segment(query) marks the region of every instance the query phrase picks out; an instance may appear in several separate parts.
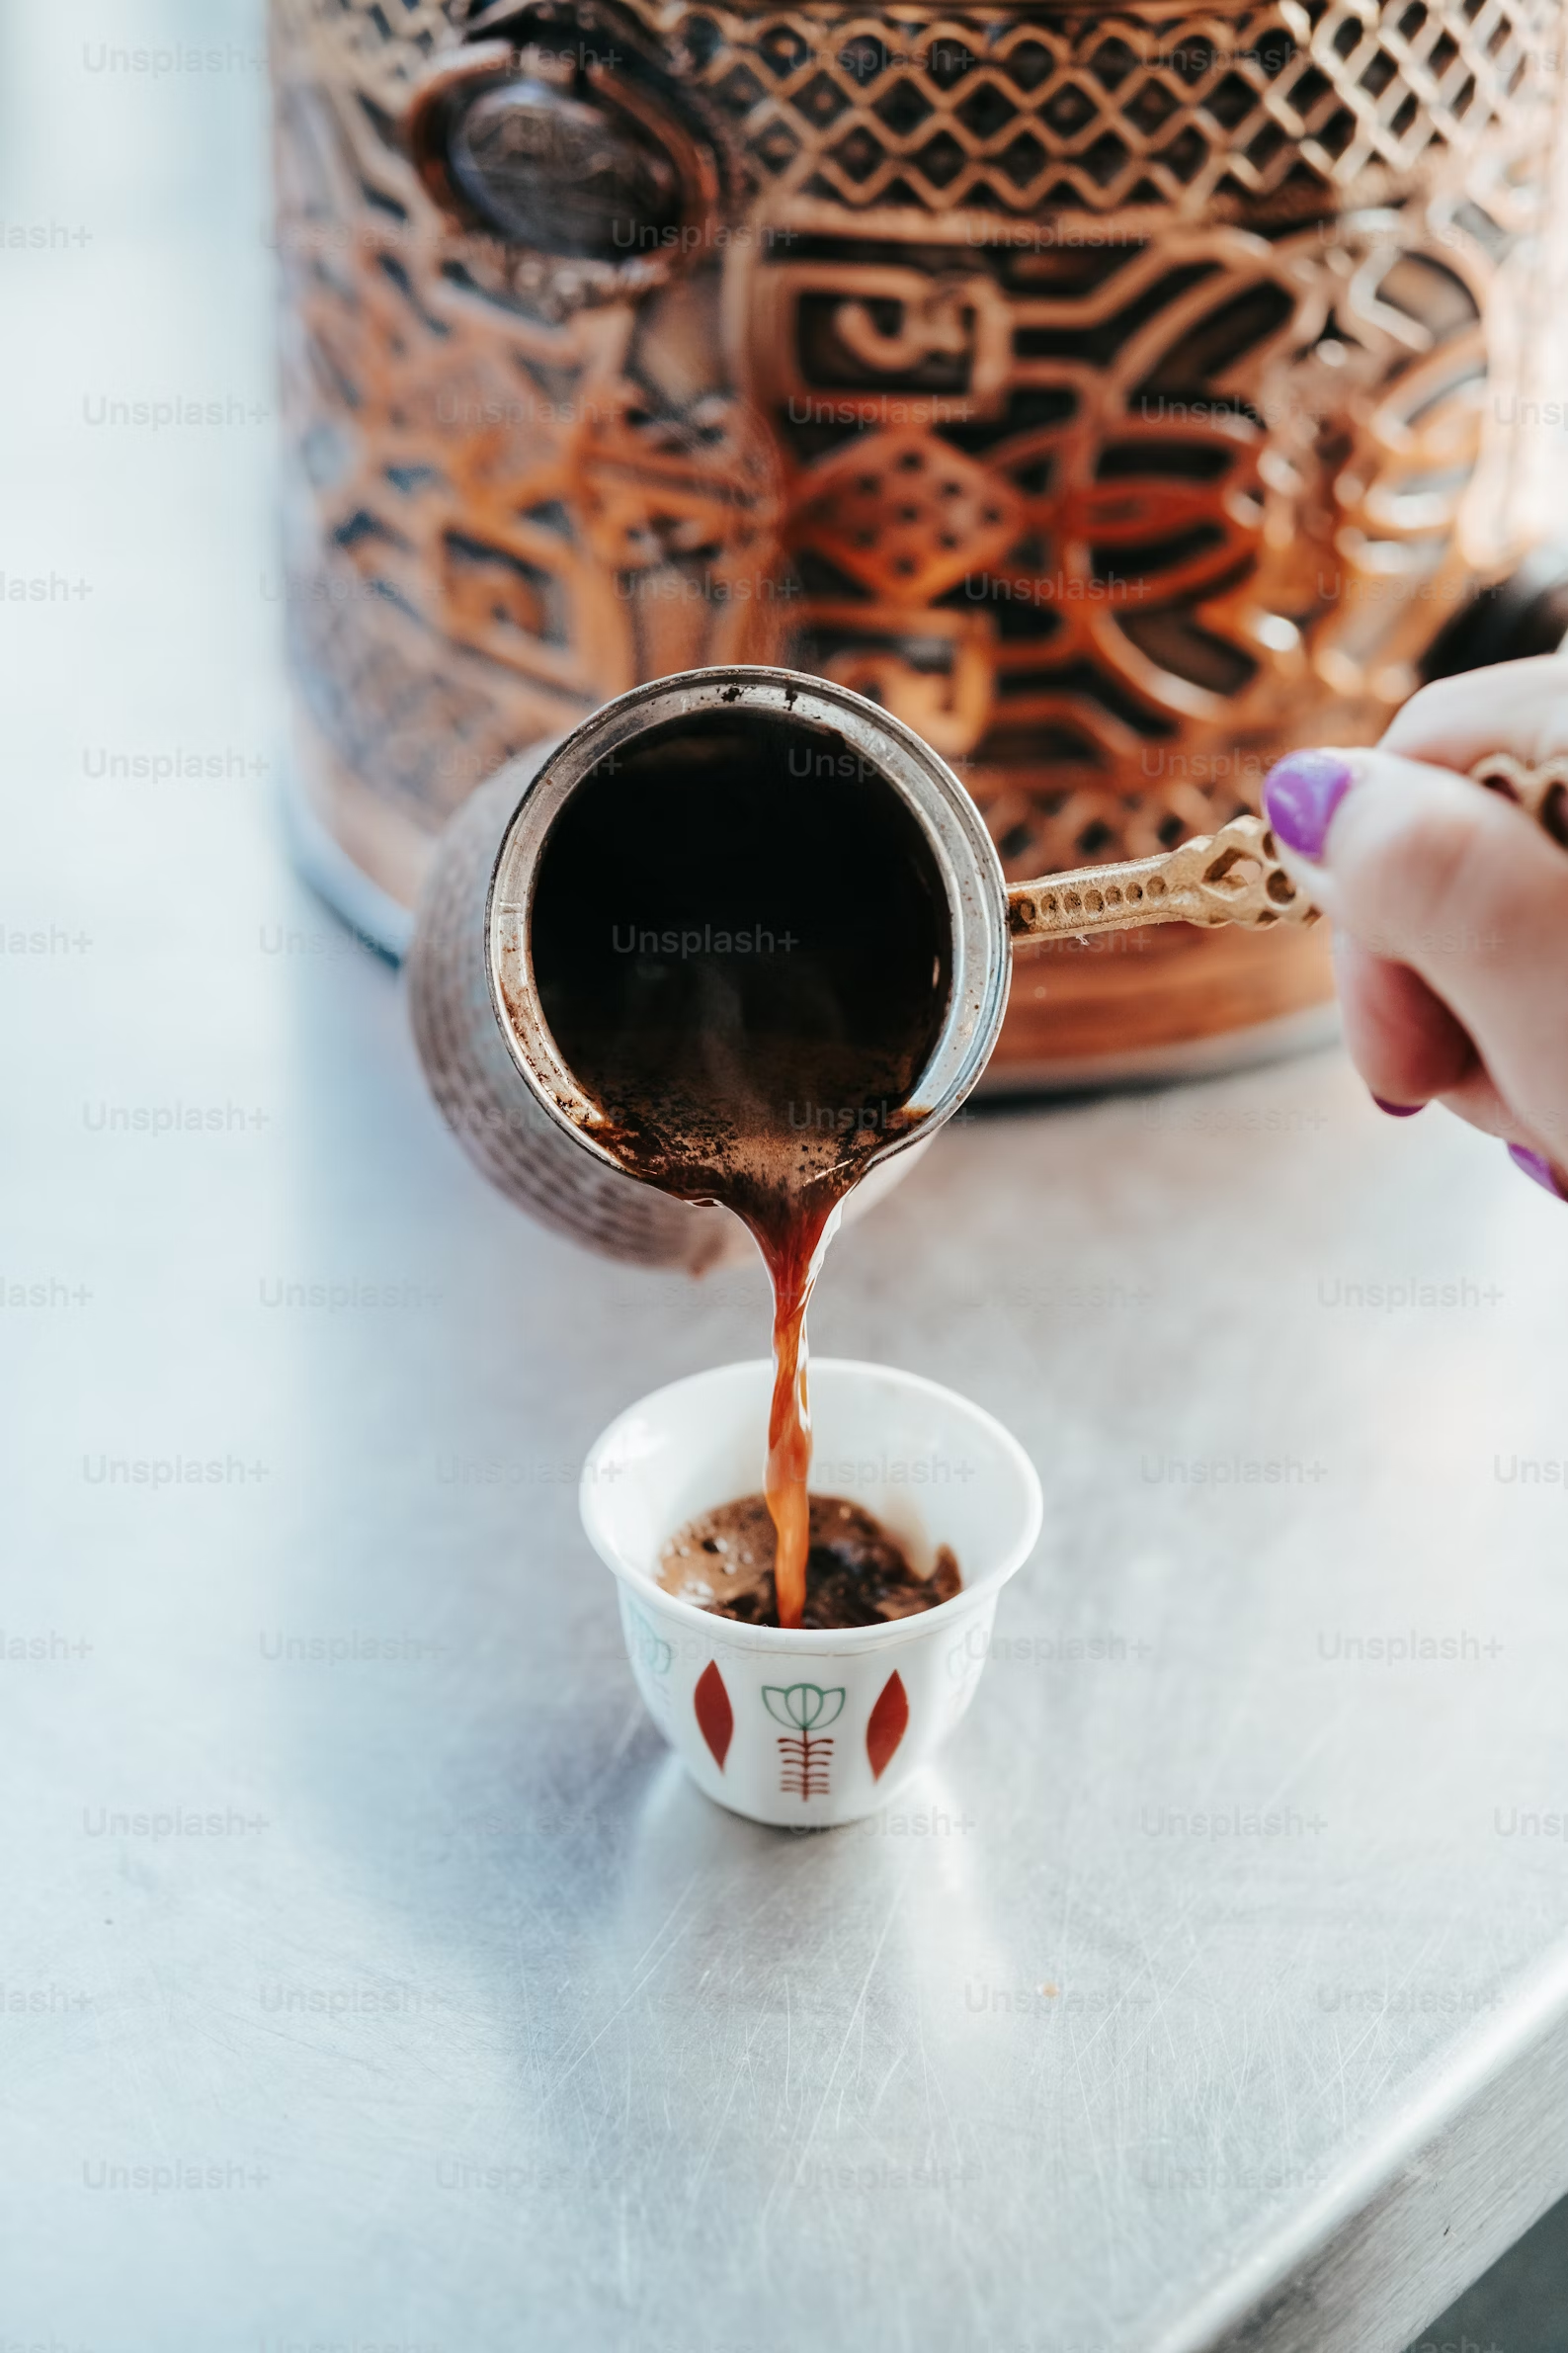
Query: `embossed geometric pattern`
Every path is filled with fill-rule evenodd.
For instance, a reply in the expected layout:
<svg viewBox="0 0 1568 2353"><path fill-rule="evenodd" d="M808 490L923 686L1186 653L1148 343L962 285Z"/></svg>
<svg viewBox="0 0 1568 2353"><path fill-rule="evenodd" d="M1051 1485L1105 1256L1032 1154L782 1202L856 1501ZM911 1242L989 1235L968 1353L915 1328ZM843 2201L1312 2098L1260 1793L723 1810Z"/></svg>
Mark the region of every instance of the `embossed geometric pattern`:
<svg viewBox="0 0 1568 2353"><path fill-rule="evenodd" d="M1213 827L1255 792L1267 759L1238 757L1279 725L1282 690L1322 706L1329 684L1354 705L1372 666L1411 659L1465 573L1454 530L1477 455L1485 251L1438 244L1413 206L1394 229L1326 244L1310 229L1259 242L1222 224L1099 249L1087 280L1042 294L1010 275L1006 251L933 242L911 263L870 267L819 233L809 261L778 241L750 253L752 398L776 427L785 463L784 537L803 568L796 656L885 703L960 765L1014 873L1151 852ZM855 362L868 387L879 355L863 333L867 306L887 317L879 365L906 387L925 359L957 376L956 389L925 400L934 428L876 431L891 394L816 403L810 383ZM857 411L865 422L819 455L812 419ZM975 400L1000 348L1008 395ZM1326 466L1327 422L1353 437ZM969 322L961 352L945 332L953 315ZM1052 421L1019 427L1032 407Z"/></svg>
<svg viewBox="0 0 1568 2353"><path fill-rule="evenodd" d="M813 470L810 489L795 511L796 540L818 547L852 577L876 590L885 580L903 600L916 605L932 601L1004 552L1020 524L1019 506L1003 482L985 467L926 433L909 430L859 435L847 450Z"/></svg>
<svg viewBox="0 0 1568 2353"><path fill-rule="evenodd" d="M437 51L458 38L470 12L466 0L282 0L278 15L294 32L308 27L312 40L333 55L341 72L388 113L402 103L419 71Z"/></svg>
<svg viewBox="0 0 1568 2353"><path fill-rule="evenodd" d="M964 11L922 25L905 48L885 20L863 14L730 20L730 40L754 57L767 86L743 111L742 129L762 169L783 184L858 209L909 201L940 210L970 207L1024 212L1073 206L1101 212L1153 204L1192 213L1220 197L1240 202L1352 183L1371 165L1404 177L1434 148L1469 152L1488 128L1549 99L1540 59L1552 20L1540 0L1483 0L1472 8L1413 3L1397 13L1357 0L1278 0L1278 5L1176 17L1161 26L1110 9L1062 18L998 10ZM770 140L781 126L794 138Z"/></svg>
<svg viewBox="0 0 1568 2353"><path fill-rule="evenodd" d="M750 593L771 559L775 467L765 433L722 381L660 382L626 305L551 320L497 306L448 274L449 242L404 158L352 102L298 89L283 93L279 160L285 405L299 456L287 506L289 634L310 716L341 764L429 825L504 759L649 674L710 660L765 658L772 648L771 605Z"/></svg>
<svg viewBox="0 0 1568 2353"><path fill-rule="evenodd" d="M974 206L1024 212L1071 205L1103 212L1150 203L1194 212L1218 196L1257 202L1287 188L1346 187L1372 165L1406 177L1435 149L1466 153L1503 121L1529 137L1529 116L1550 109L1557 17L1549 0L1418 0L1396 9L1365 0L1271 0L1263 6L1174 14L1161 23L1113 8L1057 13L991 5L904 23L851 8L765 13L692 6L689 0L639 0L628 9L680 54L739 131L762 175L857 209L910 201L938 210ZM466 18L463 0L323 0L307 10L315 37L337 47L357 82L388 110L398 107L421 66Z"/></svg>
<svg viewBox="0 0 1568 2353"><path fill-rule="evenodd" d="M428 59L498 19L435 0L278 0L288 406L294 443L290 558L316 586L289 601L296 669L319 731L345 770L427 828L500 759L638 679L705 660L789 658L875 696L959 766L1014 875L1156 853L1253 801L1282 721L1325 740L1362 739L1410 687L1413 661L1475 581L1470 482L1489 463L1490 508L1510 507L1485 427L1519 365L1554 102L1556 18L1546 0L1286 0L1186 13L994 4L925 15L627 0L622 17L661 59L725 167L725 235L665 288L564 309L437 210L405 154L397 124Z"/></svg>

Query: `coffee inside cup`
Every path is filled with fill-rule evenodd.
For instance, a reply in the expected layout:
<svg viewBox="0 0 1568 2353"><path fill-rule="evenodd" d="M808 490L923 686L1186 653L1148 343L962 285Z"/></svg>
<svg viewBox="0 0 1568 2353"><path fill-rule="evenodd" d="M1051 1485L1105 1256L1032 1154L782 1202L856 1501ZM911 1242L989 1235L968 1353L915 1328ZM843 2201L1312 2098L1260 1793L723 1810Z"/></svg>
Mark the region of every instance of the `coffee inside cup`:
<svg viewBox="0 0 1568 2353"><path fill-rule="evenodd" d="M810 1629L840 1629L909 1618L952 1598L962 1586L957 1561L949 1547L940 1547L929 1573L917 1571L902 1544L865 1508L841 1497L813 1494L809 1501L806 1588L800 1626ZM711 1613L749 1624L779 1624L775 1571L778 1535L765 1495L758 1494L731 1501L689 1522L664 1545L657 1578L666 1591Z"/></svg>

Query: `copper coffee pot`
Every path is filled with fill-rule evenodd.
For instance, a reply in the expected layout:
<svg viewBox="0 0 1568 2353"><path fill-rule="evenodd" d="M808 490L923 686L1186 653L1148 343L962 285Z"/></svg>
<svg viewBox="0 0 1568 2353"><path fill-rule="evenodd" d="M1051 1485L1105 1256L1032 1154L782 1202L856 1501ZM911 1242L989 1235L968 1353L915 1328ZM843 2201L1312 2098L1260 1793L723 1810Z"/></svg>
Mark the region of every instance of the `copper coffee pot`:
<svg viewBox="0 0 1568 2353"><path fill-rule="evenodd" d="M684 724L695 732L743 713L798 734L804 754L830 738L912 811L925 833L947 895L949 985L944 1025L903 1116L871 1153L866 1194L909 1165L908 1154L956 1112L986 1070L1007 1013L1013 947L1162 923L1282 933L1313 923L1317 911L1279 860L1265 820L1242 812L1208 834L1160 855L1008 883L982 815L955 773L913 729L851 690L802 673L757 665L693 670L618 697L557 744L503 771L463 810L439 848L410 962L411 1008L421 1058L437 1101L473 1160L510 1198L584 1243L643 1263L708 1264L739 1230L715 1209L686 1206L630 1177L606 1139L604 1115L556 1048L536 987L530 945L535 883L551 826L581 784L652 732ZM1562 839L1568 761L1533 770L1500 754L1472 771L1479 782L1514 798ZM781 830L790 822L786 798L778 811Z"/></svg>

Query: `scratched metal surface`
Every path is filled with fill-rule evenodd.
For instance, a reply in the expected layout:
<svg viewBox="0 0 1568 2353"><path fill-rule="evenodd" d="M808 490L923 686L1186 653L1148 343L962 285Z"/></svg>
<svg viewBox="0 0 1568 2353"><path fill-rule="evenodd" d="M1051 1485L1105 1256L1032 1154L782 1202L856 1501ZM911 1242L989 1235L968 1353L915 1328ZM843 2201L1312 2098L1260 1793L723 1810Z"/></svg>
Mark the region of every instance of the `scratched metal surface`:
<svg viewBox="0 0 1568 2353"><path fill-rule="evenodd" d="M905 1364L967 1388L1021 1433L1046 1480L1046 1538L1005 1602L983 1698L934 1777L888 1819L795 1840L724 1816L682 1785L633 1696L609 1588L575 1526L573 1468L605 1419L646 1387L760 1347L763 1290L750 1272L692 1288L582 1258L488 1198L422 1100L393 974L355 950L290 879L275 841L278 579L271 539L260 34L244 10L73 10L6 13L6 220L46 234L6 254L5 568L6 596L5 1304L0 2198L8 2215L0 2336L96 2350L331 2343L788 2353L805 2345L1099 2353L1188 2341L1229 2295L1269 2308L1269 2249L1426 2103L1464 2122L1479 2037L1508 2043L1520 1980L1558 1950L1568 1908L1564 1842L1526 1820L1567 1807L1561 1307L1568 1221L1481 1140L1438 1122L1383 1123L1334 1054L1175 1095L965 1124L834 1257L813 1321L817 1346ZM1503 2190L1478 2183L1463 2257L1414 2233L1361 2315L1368 2353L1480 2270ZM202 37L231 61L159 73L92 63L95 45ZM98 404L173 397L218 403L224 422L137 428ZM1509 2155L1515 2205L1563 2187L1535 2142ZM1413 1634L1439 1653L1389 1662L1347 1647ZM175 754L218 772L161 778L115 764Z"/></svg>

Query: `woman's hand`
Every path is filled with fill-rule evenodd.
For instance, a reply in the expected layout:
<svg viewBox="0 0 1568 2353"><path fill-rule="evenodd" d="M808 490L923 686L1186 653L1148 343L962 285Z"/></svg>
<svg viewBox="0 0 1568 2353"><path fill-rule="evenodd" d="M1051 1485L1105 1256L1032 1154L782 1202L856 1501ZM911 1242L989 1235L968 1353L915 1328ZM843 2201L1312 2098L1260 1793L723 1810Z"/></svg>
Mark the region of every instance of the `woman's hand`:
<svg viewBox="0 0 1568 2353"><path fill-rule="evenodd" d="M1351 1055L1381 1108L1402 1117L1435 1100L1508 1144L1520 1166L1568 1200L1568 852L1519 806L1471 782L1464 772L1491 753L1507 752L1531 765L1568 753L1568 659L1551 655L1436 683L1414 696L1373 750L1302 752L1280 761L1265 782L1264 808L1285 863L1334 925L1336 969Z"/></svg>

